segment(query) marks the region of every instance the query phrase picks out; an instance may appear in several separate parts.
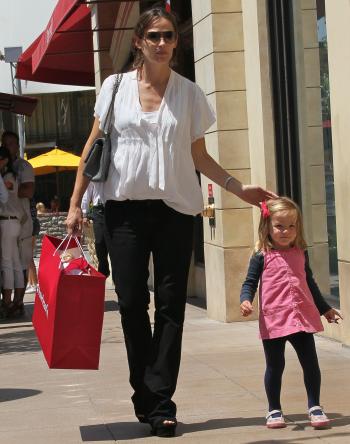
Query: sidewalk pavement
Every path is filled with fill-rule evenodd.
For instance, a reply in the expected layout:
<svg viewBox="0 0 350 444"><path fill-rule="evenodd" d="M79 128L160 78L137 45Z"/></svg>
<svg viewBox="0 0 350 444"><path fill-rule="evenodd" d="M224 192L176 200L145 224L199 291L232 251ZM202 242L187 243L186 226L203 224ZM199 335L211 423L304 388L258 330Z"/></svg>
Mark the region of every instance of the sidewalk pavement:
<svg viewBox="0 0 350 444"><path fill-rule="evenodd" d="M177 403L179 424L174 442L193 443L297 444L350 443L350 351L333 341L320 337L316 339L323 379L322 402L332 421L332 428L316 431L309 426L306 414L306 399L301 370L294 353L288 345L286 356L287 363L284 377L282 401L289 427L278 430L267 430L265 426L266 401L263 385L264 359L256 321L226 324L207 319L205 310L194 305L198 299L189 299L184 335L182 364L175 399ZM128 384L128 370L119 315L113 291L106 292L105 317L99 371L48 370L29 320L34 295L26 295L26 318L20 322L0 323L1 381L0 386L0 444L24 444L131 443L159 443L162 439L150 436L149 426L136 422L130 400L131 391Z"/></svg>

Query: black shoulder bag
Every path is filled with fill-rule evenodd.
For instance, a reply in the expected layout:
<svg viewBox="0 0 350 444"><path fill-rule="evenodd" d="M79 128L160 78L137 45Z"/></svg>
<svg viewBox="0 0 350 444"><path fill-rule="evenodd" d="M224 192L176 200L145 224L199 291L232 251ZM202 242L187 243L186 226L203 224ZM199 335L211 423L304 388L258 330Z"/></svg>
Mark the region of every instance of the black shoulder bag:
<svg viewBox="0 0 350 444"><path fill-rule="evenodd" d="M122 79L123 74L117 74L113 90L111 102L107 114L103 130L104 134L104 137L96 139L93 143L85 160L85 164L83 172L83 175L87 177L94 182L105 182L107 178L111 160L111 141L110 136L112 124L112 118L115 99L117 93Z"/></svg>

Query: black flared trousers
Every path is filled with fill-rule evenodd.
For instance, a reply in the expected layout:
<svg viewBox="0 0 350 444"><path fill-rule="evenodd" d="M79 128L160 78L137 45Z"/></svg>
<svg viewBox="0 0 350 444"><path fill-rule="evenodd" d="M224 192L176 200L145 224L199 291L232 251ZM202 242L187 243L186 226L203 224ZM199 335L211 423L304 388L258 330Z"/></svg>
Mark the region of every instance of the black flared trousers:
<svg viewBox="0 0 350 444"><path fill-rule="evenodd" d="M160 418L170 418L176 416L176 405L171 399L175 391L180 364L182 335L187 291L187 282L193 243L193 216L182 214L169 207L161 200L149 200L127 201L107 201L105 209L105 217L112 271L118 297L130 372L130 383L134 391L132 398L136 414L146 414L151 424ZM149 275L149 261L152 252L154 271L154 296L155 308L154 327L152 332L148 311L150 296L147 283Z"/></svg>

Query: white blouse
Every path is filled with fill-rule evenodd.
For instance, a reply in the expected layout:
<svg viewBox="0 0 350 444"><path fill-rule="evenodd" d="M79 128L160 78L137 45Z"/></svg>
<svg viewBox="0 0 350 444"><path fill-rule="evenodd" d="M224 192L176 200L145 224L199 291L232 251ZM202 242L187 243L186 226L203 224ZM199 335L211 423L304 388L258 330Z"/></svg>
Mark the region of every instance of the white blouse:
<svg viewBox="0 0 350 444"><path fill-rule="evenodd" d="M194 83L172 71L159 110L155 112L143 112L140 102L136 70L124 74L115 100L113 122L111 134L112 146L112 160L107 180L103 185L103 200L127 200L162 199L168 206L184 214L195 215L203 210L203 198L191 153L191 143L204 136L205 132L215 121L215 115L202 90ZM104 81L95 106L95 115L100 121L100 129L104 128L105 121L110 103L115 79L113 74Z"/></svg>

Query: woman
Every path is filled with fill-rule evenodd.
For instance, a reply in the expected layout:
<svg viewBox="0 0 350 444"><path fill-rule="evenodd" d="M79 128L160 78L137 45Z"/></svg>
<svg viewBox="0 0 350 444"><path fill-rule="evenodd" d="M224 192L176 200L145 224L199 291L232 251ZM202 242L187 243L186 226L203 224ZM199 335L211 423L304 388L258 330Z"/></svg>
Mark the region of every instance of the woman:
<svg viewBox="0 0 350 444"><path fill-rule="evenodd" d="M174 436L176 425L176 405L171 399L175 391L180 362L182 333L186 300L187 279L192 249L193 219L203 208L202 194L196 174L196 169L218 184L253 205L274 195L254 186L245 186L225 172L206 152L204 133L214 123L215 117L204 94L198 86L174 72L170 67L178 41L178 28L174 16L160 8L152 8L141 15L135 30L133 42L135 56L134 71L124 74L114 105L114 119L111 133L112 145L112 160L108 178L104 185L105 215L113 275L118 295L130 371L130 383L134 390L132 398L137 418L142 422L148 422L156 436ZM84 160L93 140L100 136L111 99L115 76L109 76L103 84L95 106L95 122L82 155ZM68 232L79 231L82 227L81 199L89 181L83 176L84 161L82 161L78 170L67 221ZM149 293L147 285L149 256L152 251L155 279L155 321L153 335L148 315Z"/></svg>
<svg viewBox="0 0 350 444"><path fill-rule="evenodd" d="M24 278L18 246L18 243L21 231L21 225L24 215L24 210L21 202L18 196L18 186L13 169L10 153L6 148L0 146L1 175L8 192L8 198L6 202L1 202L0 207L0 227L1 249L1 264L2 286L2 293L3 297L1 307L1 317L6 318L16 314L18 308L20 297L24 289ZM14 289L14 301L10 300Z"/></svg>

